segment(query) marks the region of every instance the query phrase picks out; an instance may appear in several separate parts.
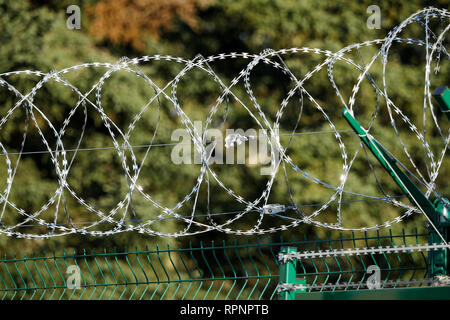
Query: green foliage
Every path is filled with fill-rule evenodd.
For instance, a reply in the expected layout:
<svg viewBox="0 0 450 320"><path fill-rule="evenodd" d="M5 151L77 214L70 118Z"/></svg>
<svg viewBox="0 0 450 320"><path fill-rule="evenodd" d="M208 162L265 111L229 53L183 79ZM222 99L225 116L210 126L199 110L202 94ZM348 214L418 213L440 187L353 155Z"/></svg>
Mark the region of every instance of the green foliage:
<svg viewBox="0 0 450 320"><path fill-rule="evenodd" d="M373 0L336 2L283 0L247 0L239 1L219 0L201 12L198 30L193 30L179 21L157 41L146 37L146 54L169 54L189 59L200 53L205 55L234 51L257 53L266 48L313 47L336 51L351 43L384 37L393 26L428 4L424 1L380 2L383 27L379 30L366 29L367 5L375 4ZM89 36L85 27L80 30L68 30L65 25L65 7L58 1L41 2L0 0L0 68L2 72L28 69L46 72L86 62L98 61L115 63L121 56L132 56L137 53L131 49L105 42L99 43ZM113 149L98 151L80 151L76 156L68 181L75 191L97 208L110 211L127 193L127 185L120 162ZM173 165L170 160L171 148L153 147L141 173L139 182L154 199L169 207L180 201L192 188L199 173L199 165ZM388 84L390 98L418 124L422 124L420 111L423 99L424 51L417 52L398 45L389 57ZM302 169L330 184L337 185L342 171L341 152L332 134L295 136L286 151ZM153 89L132 74L120 72L106 80L102 90L102 105L108 115L125 132L135 115L153 95ZM26 210L38 210L56 190L55 172L47 155L32 155L21 158L10 199ZM149 241L153 243L168 240L132 233L123 233L105 238L96 238L73 235L42 241L0 238L0 253L13 252L49 251L60 248L133 247ZM210 107L221 92L217 84L202 71L192 70L179 82L179 98L186 113L194 120L205 119ZM161 120L154 143L170 143L172 130L183 127L170 102L163 100L160 107L154 101L132 134L130 142L134 145L150 143L159 115ZM252 88L272 123L282 100L292 86L284 75L268 68L258 66L252 74ZM213 168L226 185L248 200L258 198L268 177L259 175L259 168L242 165L220 166L216 164ZM50 82L35 96L35 102L58 128L71 109L76 105L78 97L60 84ZM349 226L373 225L397 217L402 211L384 203L372 202L357 202L344 205L343 210ZM341 104L329 82L325 69L306 82L306 87L325 109L340 130L350 129L340 117ZM327 189L306 181L287 167L291 191L299 205L326 202L332 193ZM366 158L361 151L346 186L351 191L380 196L375 177L370 173ZM89 104L87 129L80 148L111 147L112 143L97 111ZM386 108L382 105L382 110L374 126L374 135L411 168L392 130ZM0 133L0 141L6 145L9 152L18 152L24 128L25 114L19 109ZM180 71L183 65L161 62L141 67L159 85L167 83ZM71 73L66 77L85 93L107 71L100 67ZM211 212L224 212L242 210L216 183L211 183ZM298 132L331 130L322 116L307 102ZM375 96L371 87L364 83L356 106L362 125L367 126L375 104ZM227 124L228 128L257 128L256 124L236 101L231 101ZM359 73L353 67L338 63L334 75L347 100ZM134 212L126 212L126 219L151 219L160 214L140 196L133 198ZM323 58L300 56L287 60L288 66L297 74L303 76ZM212 66L227 84L248 61L235 60ZM406 128L399 127L400 134L417 162L424 168L422 145ZM83 112L80 107L64 139L67 149L75 147L83 121ZM298 97L289 104L280 124L282 133L290 133L298 115ZM284 172L280 170L269 200L288 204L287 187L283 180ZM73 222L94 221L96 217L92 217L69 196L68 205ZM36 129L31 125L24 151L45 150ZM4 88L0 88L0 117L19 100ZM396 187L372 159L380 185L392 195L398 194ZM28 92L39 79L32 77L26 79L13 76L9 80L22 93ZM221 233L212 232L196 237L184 238L180 241L221 240L234 238ZM285 236L302 233L323 237L327 231L319 228L304 227L284 232ZM450 186L444 178L449 176L448 160L441 169L438 184L442 194L450 194ZM375 48L366 48L353 54L352 59L359 64L367 63L375 52ZM184 228L183 224L174 220L153 225L158 231L173 232ZM443 62L439 76L431 80L435 84L450 84L449 65ZM237 229L250 229L256 221L257 216L248 216L231 225ZM355 151L360 144L356 136L344 133L343 138L350 151ZM7 208L3 220L4 224L14 224L24 219ZM400 228L423 228L424 218L417 215ZM336 206L320 215L320 221L336 222ZM382 74L380 64L375 64L371 75L379 84ZM241 84L235 88L235 94L251 105ZM205 214L207 207L205 196L199 199L197 212ZM0 189L4 190L5 163L0 161ZM48 125L43 121L39 124L47 136L52 135ZM431 142L434 151L443 146L437 138ZM219 123L225 111L221 108L212 125ZM50 222L54 206L42 215ZM61 213L57 222L67 223L65 215ZM446 1L437 1L435 7L445 7ZM139 161L145 151L135 150ZM411 35L420 38L424 35L411 30ZM191 207L187 206L180 214L189 214ZM347 196L343 201L353 201L355 197ZM284 222L276 219L275 226ZM96 96L91 92L91 102Z"/></svg>

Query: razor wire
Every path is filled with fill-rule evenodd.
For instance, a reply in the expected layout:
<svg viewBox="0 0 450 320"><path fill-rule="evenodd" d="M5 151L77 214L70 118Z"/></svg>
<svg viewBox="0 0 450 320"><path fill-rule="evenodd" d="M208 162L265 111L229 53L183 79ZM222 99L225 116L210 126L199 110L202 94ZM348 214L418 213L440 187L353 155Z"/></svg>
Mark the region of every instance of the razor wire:
<svg viewBox="0 0 450 320"><path fill-rule="evenodd" d="M416 244L418 245L387 246L385 247L381 246L377 247L359 248L342 249L310 251L306 252L293 252L285 254L280 253L278 257L279 261L283 263L294 260L294 259L311 258L334 257L341 256L364 255L375 254L407 252L439 250L440 249L444 249L448 246L445 244L422 244L424 245Z"/></svg>
<svg viewBox="0 0 450 320"><path fill-rule="evenodd" d="M277 293L287 292L294 292L297 290L308 290L311 292L314 290L333 291L337 289L339 290L358 289L356 290L365 289L370 289L369 285L365 282L361 281L362 282L348 282L340 284L338 283L333 283L310 285L299 285L287 283L280 283L276 289ZM384 288L390 288L407 287L413 285L425 287L426 286L446 286L450 284L450 280L446 279L441 280L413 280L403 281L399 280L395 281L393 280L383 281L382 286Z"/></svg>
<svg viewBox="0 0 450 320"><path fill-rule="evenodd" d="M450 132L445 133L439 125L431 99L430 76L432 62L437 61L436 73L443 56L450 57L443 43L450 26L448 22L450 15L447 10L430 7L419 11L403 21L384 38L349 45L336 52L315 48L266 49L259 54L241 53L223 53L206 57L198 55L192 60L166 55L144 56L132 59L124 57L115 63L94 62L81 64L48 73L28 70L0 73L0 84L19 99L0 120L0 131L17 109L23 109L25 113L25 127L16 161L12 161L6 148L0 140L0 149L7 168L6 188L0 195L0 233L11 237L41 239L71 234L103 236L132 231L155 236L177 237L198 234L214 230L230 234L245 235L258 235L286 230L304 223L336 230L364 231L389 227L420 211L418 207L405 204L386 194L381 198L352 192L344 188L354 161L362 147L358 148L353 155L349 154L341 136L342 130L338 130L327 112L305 87L304 83L321 70L326 70L330 83L342 105L353 114L356 97L365 78L376 92L377 103L382 97L385 101L391 124L404 152L415 172L407 172L426 188L426 198L433 194L440 197L435 184L450 142ZM209 164L211 152L207 147L206 129L212 126L213 118L224 103L228 104L231 97L243 108L262 131L270 147L271 173L260 195L252 201L246 199L225 184ZM160 98L169 101L192 140L195 149L201 156L200 172L192 189L172 208L167 207L154 199L138 182L141 171L154 143L159 123L161 107ZM128 192L110 211L104 212L96 208L77 193L67 180L72 166L78 152L84 150L81 145L88 121L88 109L98 112L105 128L109 134L128 183ZM279 131L281 119L290 101L298 98L300 109L296 125L290 136L289 144L294 136L302 115L304 100L308 100L327 123L339 146L342 159L342 172L339 185L335 186L327 183L303 170L287 153L287 146L281 144ZM423 133L390 98L386 81L386 71L389 50L394 42L423 47L426 52L424 98L423 104L424 128ZM21 156L25 154L24 147L30 123L35 126L46 150L41 151L49 154L57 176L58 188L45 204L34 212L27 212L9 199ZM126 130L122 131L107 113L102 104L102 90L107 80L119 70L143 79L154 94L136 115ZM222 91L204 122L204 133L200 133L184 110L178 96L178 86L189 71L198 69L210 76ZM407 211L401 215L384 223L362 228L350 228L342 226L342 207L344 194L356 194L371 200L381 200ZM253 69L262 63L284 73L294 85L283 100L272 124L254 94L250 81ZM79 99L71 110L59 129L34 102L38 91L51 80L68 87ZM302 205L297 204L291 191L286 173L287 165L305 179L333 191L331 197L310 215L302 211ZM237 202L245 206L244 210L233 212L232 217L222 223L217 222L209 209L209 180L216 183ZM81 226L57 223L60 205L65 203L66 192L98 220ZM149 144L133 147L130 141L131 134L153 102L158 104L157 124ZM163 87L158 86L139 66L161 60L182 65L182 70ZM423 145L425 152L426 175L421 172L400 135L394 113L403 120L402 126L408 127ZM339 60L353 67L360 73L347 103L336 82L334 76L334 66ZM64 76L70 72L90 68L106 68L106 73L84 94ZM153 219L139 220L137 225L128 224L134 220L126 219L127 212L132 209L132 198L134 193L141 195L147 202L162 213ZM305 54L323 57L325 59L299 79L283 60L283 56ZM215 61L241 59L250 61L227 86L209 64ZM284 170L291 205L270 204L269 198L277 173ZM83 114L84 120L75 149L65 149L63 138L75 114L79 109ZM425 120L427 112L431 112L432 120L444 144L441 154L435 154L426 139ZM41 79L28 93L23 94L7 80L9 76L33 75ZM368 46L381 46L367 64L359 64L345 55ZM278 216L288 210L296 211L298 218L286 217L292 222L268 228L260 227L266 216ZM196 217L206 215L195 213L202 183L207 186L208 198L207 223L198 221ZM161 232L153 228L152 224L165 219L176 219L185 224L183 230L170 233ZM425 30L425 39L402 38L399 33L414 22ZM256 213L258 217L254 225L248 230L232 229L230 225L247 215ZM319 215L337 202L337 222L333 224L317 221ZM1 222L8 206L24 218L20 223L8 226ZM382 65L382 87L370 77L370 69L378 59ZM56 149L52 149L36 118L40 117L56 139ZM429 27L430 19L439 19L447 22L446 26L440 34L435 34ZM232 90L239 84L243 84L252 106L246 105ZM48 228L48 232L40 234L25 233L18 230L31 224ZM227 147L246 142L250 137L242 136L226 136ZM56 205L53 223L40 217L51 205ZM182 215L176 211L191 202L193 207L190 215ZM106 223L114 224L112 229L104 231L94 230L96 226ZM367 130L367 135L373 139L369 132L379 111L378 103ZM146 151L140 163L133 150L138 147ZM95 97L95 102L88 98L92 93ZM70 212L65 212L70 222ZM225 115L221 125L227 120Z"/></svg>

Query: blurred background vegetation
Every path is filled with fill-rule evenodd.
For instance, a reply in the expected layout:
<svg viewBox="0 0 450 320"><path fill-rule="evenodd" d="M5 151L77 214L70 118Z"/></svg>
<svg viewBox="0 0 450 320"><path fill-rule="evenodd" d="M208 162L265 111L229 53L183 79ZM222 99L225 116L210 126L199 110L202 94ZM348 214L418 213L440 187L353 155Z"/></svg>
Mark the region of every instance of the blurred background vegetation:
<svg viewBox="0 0 450 320"><path fill-rule="evenodd" d="M256 54L267 48L307 47L335 51L353 43L385 37L392 28L418 10L430 5L446 9L447 1L365 1L231 0L87 0L78 2L82 12L81 30L68 30L66 8L75 2L70 0L24 1L0 0L0 72L26 69L47 72L87 62L115 62L123 56L130 58L158 54L193 59L198 53L204 56L232 52L245 52ZM79 151L67 181L77 193L98 209L109 211L127 194L127 183L114 150ZM20 254L67 249L129 247L162 244L198 246L200 241L247 240L241 237L214 232L174 240L131 232L96 238L79 235L56 237L45 241L17 239L0 236L0 254ZM422 116L425 50L399 43L389 56L387 83L391 99L423 130ZM192 189L200 170L200 165L176 165L170 162L171 147L153 147L138 180L153 198L171 208ZM50 157L44 154L23 155L17 171L10 200L28 212L38 210L55 192L57 185ZM341 153L333 134L295 136L289 145L288 153L302 169L328 183L337 186L342 172ZM107 114L124 131L135 115L152 95L154 90L133 75L119 72L109 78L102 89L102 105ZM186 113L194 120L204 120L221 90L205 72L192 70L178 84L178 97ZM269 67L258 66L252 73L251 84L259 103L272 122L283 98L293 86L285 76ZM155 143L170 143L173 130L183 127L171 104L162 100L160 114L155 102L133 132L130 142L134 145L147 144L153 136L159 114L160 122ZM251 202L259 196L268 177L259 175L260 166L239 165L212 166L218 177L229 187ZM399 216L404 211L380 201L346 203L342 210L344 227L359 227L375 225ZM78 99L67 88L57 83L47 83L37 94L35 102L58 128ZM329 82L325 69L307 82L306 87L328 113L339 130L349 129L340 116L342 106ZM332 192L298 176L291 168L287 168L291 192L298 205L309 205L327 201ZM346 185L347 190L383 197L364 155L361 151ZM412 170L389 123L388 113L382 100L380 114L374 125L373 134ZM112 143L97 113L90 110L81 148L111 147ZM11 153L18 152L24 128L24 114L17 111L0 132L0 140ZM141 66L142 70L161 86L171 80L183 68L182 64L161 61ZM240 211L244 208L212 181L210 208L213 213ZM355 106L358 118L366 127L377 98L368 83L364 83ZM304 112L297 132L331 130L320 113L305 101ZM107 70L93 67L66 75L82 92L86 92ZM353 67L337 62L334 75L347 100L359 73ZM299 55L285 58L289 67L299 79L322 60L323 56ZM226 128L258 128L242 107L231 100ZM227 84L250 60L238 59L212 63L212 67ZM423 146L408 129L400 127L400 133L422 172L426 173ZM137 194L133 199L134 213L126 212L127 219L151 219L160 213ZM290 204L283 173L281 169L272 189L270 203ZM325 237L328 230L308 225L274 235L287 238L309 236ZM298 116L298 101L291 100L280 124L282 134L291 132ZM64 141L66 149L74 148L82 126L83 114L79 111L70 125ZM68 196L69 213L74 223L97 220ZM367 29L367 6L378 4L381 10L381 29ZM431 74L433 87L450 84L449 62L441 61L439 75ZM389 195L399 195L398 189L372 159L379 182ZM3 87L0 91L0 116L4 116L18 99ZM12 76L8 80L22 93L28 92L39 79ZM417 215L392 227L398 230L424 229L424 217ZM30 128L24 151L45 150L36 129ZM367 63L378 48L368 47L347 55L360 64ZM172 232L184 229L185 223L169 220L153 224L157 231ZM448 161L444 161L437 183L442 194L450 194L450 186L443 178L449 175ZM255 224L258 216L249 214L232 225L233 229L248 230ZM430 145L437 154L442 148L442 142L428 120ZM7 208L2 221L6 225L16 224L24 218ZM360 143L352 133L342 134L350 155ZM401 34L406 38L424 39L423 29L411 27ZM318 219L330 223L336 222L336 206L331 206ZM204 189L195 213L204 214L208 208ZM371 76L381 85L381 65L378 61L371 70ZM246 103L250 103L242 83L235 88L236 94ZM263 227L278 226L286 221L279 219L265 219ZM1 191L5 186L6 166L0 163ZM53 206L40 217L53 222ZM224 112L222 107L212 124L219 124ZM179 214L189 214L192 204L188 204ZM444 129L450 128L444 118L438 118ZM50 137L51 133L43 121L41 129ZM68 223L62 213L57 222ZM139 160L145 151L136 150ZM221 223L231 216L216 218ZM346 196L343 201L361 198ZM40 228L28 229L39 234ZM437 22L435 30L443 30Z"/></svg>

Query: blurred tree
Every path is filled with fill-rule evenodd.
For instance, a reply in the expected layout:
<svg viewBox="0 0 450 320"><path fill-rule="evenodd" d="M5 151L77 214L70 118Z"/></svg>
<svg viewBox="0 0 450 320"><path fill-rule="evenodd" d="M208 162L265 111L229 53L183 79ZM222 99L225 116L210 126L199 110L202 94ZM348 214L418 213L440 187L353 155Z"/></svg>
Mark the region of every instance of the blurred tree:
<svg viewBox="0 0 450 320"><path fill-rule="evenodd" d="M153 0L108 0L99 2L92 6L87 7L86 11L91 21L88 32L96 38L108 40L115 44L129 44L138 50L143 51L145 47L142 38L149 35L158 39L162 32L169 30L172 25L174 19L178 19L186 24L195 31L198 25L198 8L204 9L211 1L209 0L169 0L165 1Z"/></svg>
<svg viewBox="0 0 450 320"><path fill-rule="evenodd" d="M286 47L315 47L335 51L351 43L385 37L391 28L430 2L418 0L406 2L389 1L377 2L372 0L331 2L319 1L273 0L212 1L204 0L127 0L83 1L82 30L70 31L65 26L65 7L73 1L30 1L0 0L0 72L28 69L46 72L86 62L98 61L115 63L120 57L141 54L168 54L189 59L200 53L206 55L234 51L257 53L266 48L280 49ZM127 190L127 182L113 151L79 152L70 171L69 184L94 206L110 209L122 199ZM198 175L199 166L176 166L169 162L171 148L153 147L138 180L151 196L169 206L183 199ZM112 74L102 89L102 106L119 127L125 130L136 114L153 94L153 89L132 74L123 73ZM388 82L391 96L401 108L419 106L423 99L423 58L423 52L401 46L389 59ZM15 191L9 199L32 212L40 208L55 190L55 174L48 155L41 154L22 158L15 180ZM338 180L342 164L341 153L332 137L311 135L294 139L289 148L291 157L310 173L332 182ZM150 239L134 232L104 238L95 238L76 235L61 237L42 242L0 237L0 251L19 252L68 248L134 246ZM179 82L179 92L183 110L195 119L203 119L220 92L216 84L203 71L193 71ZM182 126L169 102L163 101L160 108L155 103L133 132L131 143L138 145L148 143L155 126L157 115L162 116L156 142L170 143L171 132ZM292 84L273 69L257 69L252 74L252 86L271 121L280 104ZM258 198L267 179L249 166L215 166L216 172L226 185L248 200ZM78 100L67 89L50 82L40 90L35 102L59 128L64 118ZM391 206L379 206L369 202L346 205L343 209L352 225L373 225L399 215L399 210ZM349 129L338 113L340 104L331 88L327 74L323 72L308 82L308 89L333 116L339 129ZM319 203L329 198L330 191L290 173L291 189L296 200L303 204ZM88 126L82 142L84 148L112 146L111 141L98 114L90 104L88 111ZM347 189L369 194L377 193L377 184L369 172L367 162L361 161L355 163ZM0 139L10 152L17 151L23 131L23 114L18 113L0 131ZM182 64L160 62L141 67L157 83L167 83L180 71ZM83 92L87 92L106 70L92 67L87 71L66 75ZM238 210L236 202L216 186L211 193L214 198L210 209L214 212L232 212ZM298 131L329 130L318 112L308 106ZM350 66L338 66L335 71L335 76L344 93L350 93L357 74ZM244 110L233 105L230 109L229 126L236 128L254 128L255 124ZM225 82L230 81L249 60L212 64ZM382 29L367 30L367 6L378 3L381 9ZM388 115L384 110L378 119L376 137L393 145ZM301 57L288 63L296 75L303 76L320 60ZM75 201L67 195L71 218L79 222L96 220ZM148 219L160 213L142 199L135 198L134 209L137 218ZM358 98L357 108L363 113L372 110L375 102L372 89L366 86ZM271 191L273 202L288 203L287 186L279 175ZM3 86L0 91L0 117L18 101ZM78 113L67 132L68 146L73 146L84 118ZM281 128L292 128L298 112L298 103L292 103L282 120ZM43 146L35 128L31 127L26 146L28 151L42 150ZM11 77L10 81L24 94L32 88L37 80ZM405 134L405 142L410 146L418 145L412 154L417 161L423 158L423 150L414 135ZM181 240L197 242L203 239L232 239L236 237L213 232ZM328 230L320 228L305 228L286 231L287 236L309 233L322 237ZM153 226L155 230L171 232L182 229L185 225L172 219L167 223ZM388 176L378 170L380 181L393 195L396 191ZM255 215L239 220L241 230L251 228ZM0 160L0 191L4 188L6 173L4 162ZM208 207L204 197L198 199L198 214L204 214ZM4 222L13 224L21 221L21 217L6 214ZM441 186L444 193L450 194L450 186L443 178ZM442 166L441 176L445 178L450 174L450 166ZM370 70L374 79L380 79L381 68ZM238 87L233 91L239 96L247 96L243 87ZM43 121L42 129L47 137L53 134ZM433 5L446 8L448 2L439 0ZM449 76L448 65L443 63L441 73ZM360 56L369 57L376 49L370 49ZM53 222L52 207L45 219ZM424 226L419 216L412 225ZM359 63L363 63L357 52L352 58ZM420 124L420 112L411 116ZM134 218L131 212L125 212L127 218ZM67 223L62 215L59 222ZM154 243L162 239L151 238ZM412 34L423 38L423 34ZM281 224L279 219L273 225Z"/></svg>

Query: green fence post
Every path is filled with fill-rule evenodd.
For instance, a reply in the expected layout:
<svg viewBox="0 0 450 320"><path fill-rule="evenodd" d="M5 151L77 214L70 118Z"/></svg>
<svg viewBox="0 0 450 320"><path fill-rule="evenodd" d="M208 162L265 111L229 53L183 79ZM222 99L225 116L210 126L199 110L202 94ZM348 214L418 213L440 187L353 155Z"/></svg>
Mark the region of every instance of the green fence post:
<svg viewBox="0 0 450 320"><path fill-rule="evenodd" d="M306 280L302 279L296 279L296 267L297 263L296 259L281 261L279 266L280 270L280 284L287 284L295 286L296 285L302 285L304 288L298 289L281 291L279 295L280 300L295 300L295 293L306 292ZM287 254L297 252L297 248L293 247L281 247L280 254Z"/></svg>
<svg viewBox="0 0 450 320"><path fill-rule="evenodd" d="M448 249L441 249L439 250L433 250L429 251L428 256L429 274L431 280L438 276L449 275L450 273L450 265L448 262ZM447 243L450 241L450 236L449 231L450 227L449 214L447 209L445 206L448 201L445 197L444 199L436 199L435 201L436 211L440 213L435 222L433 221L436 227L442 235ZM429 232L429 244L441 244L442 240L439 236L430 225L427 225Z"/></svg>
<svg viewBox="0 0 450 320"><path fill-rule="evenodd" d="M450 216L448 208L449 206L449 202L447 198L435 199L434 205L438 214L434 223L444 238L447 243L450 241ZM448 262L448 249L443 249L430 252L429 253L430 278L443 275L450 275L450 265ZM441 86L434 91L432 95L438 103L441 110L447 117L450 121L450 91L447 86ZM429 244L442 243L442 239L429 227L430 233Z"/></svg>
<svg viewBox="0 0 450 320"><path fill-rule="evenodd" d="M445 86L441 86L436 89L432 94L438 103L440 107L442 112L446 114L447 117L450 121L450 90Z"/></svg>
<svg viewBox="0 0 450 320"><path fill-rule="evenodd" d="M379 162L390 175L410 201L414 205L422 210L444 238L447 243L448 241L447 230L450 226L450 217L447 208L449 205L447 198L437 199L433 204L421 191L413 182L397 165L397 161L389 156L387 153L376 140L372 138L347 109L343 107L342 114L352 128L358 135L361 140L369 149ZM446 274L448 269L447 258L447 249L440 249L438 250L433 250L429 252L429 275L431 279ZM450 90L445 87L441 87L432 94L439 103L443 111L450 109ZM431 224L428 224L430 233L429 244L441 244L443 241Z"/></svg>

